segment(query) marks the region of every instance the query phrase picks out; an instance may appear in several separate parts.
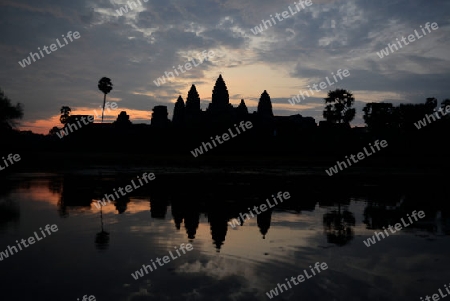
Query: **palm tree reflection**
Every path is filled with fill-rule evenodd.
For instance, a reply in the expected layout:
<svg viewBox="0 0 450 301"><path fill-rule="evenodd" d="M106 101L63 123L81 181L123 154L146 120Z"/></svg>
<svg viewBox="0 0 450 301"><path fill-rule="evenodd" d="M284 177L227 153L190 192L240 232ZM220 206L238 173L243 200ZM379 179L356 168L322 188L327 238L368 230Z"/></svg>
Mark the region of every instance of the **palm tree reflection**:
<svg viewBox="0 0 450 301"><path fill-rule="evenodd" d="M103 221L102 210L103 206L101 206L100 214L101 222L101 232L97 233L96 236L95 240L96 248L100 250L105 250L108 248L109 244L110 237L108 232L104 231L103 225Z"/></svg>

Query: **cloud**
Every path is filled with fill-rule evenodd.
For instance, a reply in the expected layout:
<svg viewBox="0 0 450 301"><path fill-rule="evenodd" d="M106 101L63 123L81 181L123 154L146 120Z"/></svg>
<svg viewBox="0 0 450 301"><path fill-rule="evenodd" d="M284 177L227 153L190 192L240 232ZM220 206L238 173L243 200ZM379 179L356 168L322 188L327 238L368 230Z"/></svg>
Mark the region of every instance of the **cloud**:
<svg viewBox="0 0 450 301"><path fill-rule="evenodd" d="M371 2L356 0L344 1L312 0L312 5L255 36L250 30L276 13L280 13L293 5L292 1L271 2L231 0L167 2L149 0L120 18L115 11L127 4L127 1L62 1L50 0L38 5L30 0L8 1L1 2L0 17L7 26L1 27L0 62L4 68L0 80L0 86L14 102L23 102L25 109L24 122L31 128L38 120L51 122L63 104L71 107L96 108L103 97L97 88L97 81L105 75L113 80L114 88L108 96L119 99L130 112L131 120L143 117L134 113L147 111L150 119L152 106L166 104L170 113L179 94L185 98L191 84L195 83L201 94L202 101L208 100L215 80L223 72L231 95L239 95L239 99L257 99L262 90L272 91L272 98L287 100L306 84L314 82L339 69L349 69L352 75L341 84L363 102L373 98L379 101L393 99L417 103L431 96L441 99L449 97L450 93L447 83L449 72L448 50L450 38L447 14L450 8L450 3L434 0L430 3L420 0L408 1L404 0ZM221 55L185 73L161 87L155 87L153 81L180 64L187 63L187 53L198 53L205 50L221 52ZM427 22L438 22L439 29L383 59L379 59L375 53L403 35L409 34ZM69 31L80 31L81 38L22 69L18 62L39 48L49 44ZM275 114L291 114L290 109L280 105L274 106ZM310 108L302 107L298 109L302 115L311 114ZM318 122L322 118L319 106L314 116ZM256 109L254 100L249 107L250 112ZM238 82L251 82L245 87L240 87Z"/></svg>

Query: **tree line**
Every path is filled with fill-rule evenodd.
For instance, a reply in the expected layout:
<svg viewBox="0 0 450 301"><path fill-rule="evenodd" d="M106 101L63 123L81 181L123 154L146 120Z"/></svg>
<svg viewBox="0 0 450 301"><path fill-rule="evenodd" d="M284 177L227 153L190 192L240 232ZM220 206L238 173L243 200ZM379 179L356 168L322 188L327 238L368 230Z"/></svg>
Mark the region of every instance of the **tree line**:
<svg viewBox="0 0 450 301"><path fill-rule="evenodd" d="M383 102L377 102L367 103L362 110L364 123L368 129L372 131L389 130L412 130L417 122L434 113L439 109L444 109L450 105L450 99L444 99L438 107L438 100L433 97L428 97L424 103L414 104L410 104L406 103L395 106L391 103ZM345 89L337 89L329 92L324 100L325 106L323 112L324 121L320 121L319 125L328 126L338 125L350 127L350 123L354 120L356 113L354 106L355 100L353 93ZM23 104L18 103L14 106L10 100L0 88L0 130L12 130L17 128L18 120L23 118L24 112ZM102 124L106 99L106 95L114 88L110 78L102 77L98 83L98 88L104 95L103 99L102 120ZM264 91L257 109L266 108L271 111L272 105L268 93ZM67 124L71 112L71 108L67 106L62 106L60 110L60 121L63 125ZM185 104L180 95L174 107L174 114L172 122L177 123L180 118L176 112L180 112L181 103ZM238 112L243 112L242 115L249 114L243 99L237 109ZM129 117L125 112L121 112L117 121L121 121L125 120L127 124L131 124ZM186 101L187 114L194 107L200 108L200 100L197 93L198 103L196 107ZM52 135L60 129L54 127L48 133ZM193 86L189 92L188 97L195 92L195 85L191 85ZM442 116L442 120L450 120L450 116ZM270 112L269 116L274 114Z"/></svg>

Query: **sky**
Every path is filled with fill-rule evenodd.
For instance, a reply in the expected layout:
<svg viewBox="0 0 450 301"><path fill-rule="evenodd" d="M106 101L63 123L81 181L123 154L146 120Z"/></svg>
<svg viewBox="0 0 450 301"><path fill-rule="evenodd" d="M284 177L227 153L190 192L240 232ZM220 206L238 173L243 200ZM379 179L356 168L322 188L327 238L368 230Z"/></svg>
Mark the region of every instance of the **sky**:
<svg viewBox="0 0 450 301"><path fill-rule="evenodd" d="M59 119L61 106L69 106L74 114L95 114L95 122L100 122L103 95L96 85L103 76L111 79L114 87L105 100L117 103L117 108L105 111L105 122L113 122L121 111L126 111L133 123L150 123L152 108L157 105L166 105L171 120L175 101L180 94L185 101L191 85L195 84L199 93L203 111L208 107L217 77L222 74L230 95L230 102L236 107L243 98L251 114L255 110L262 92L266 89L271 98L274 114L282 116L298 114L315 118L316 122L323 120L324 100L330 90L341 88L351 91L355 99L356 116L350 125L363 126L362 109L368 102L423 103L427 97L436 97L439 103L450 96L450 68L448 51L450 42L450 1L438 0L312 0L303 4L292 1L254 0L139 0L132 1L80 0L75 1L61 0L0 0L0 64L1 68L0 87L14 104L20 102L24 107L24 116L18 125L19 129L45 134L54 126L62 127ZM308 97L293 106L288 100L300 92L310 91ZM159 85L155 84L167 72L174 72L174 77ZM339 70L348 70L349 75L333 78ZM327 83L312 92L308 87L321 82ZM32 52L42 56L34 61L29 57ZM258 34L254 28L266 23ZM424 29L427 22L438 27ZM416 36L415 40L408 41L408 35ZM389 54L380 57L382 48ZM185 68L187 62L192 68Z"/></svg>

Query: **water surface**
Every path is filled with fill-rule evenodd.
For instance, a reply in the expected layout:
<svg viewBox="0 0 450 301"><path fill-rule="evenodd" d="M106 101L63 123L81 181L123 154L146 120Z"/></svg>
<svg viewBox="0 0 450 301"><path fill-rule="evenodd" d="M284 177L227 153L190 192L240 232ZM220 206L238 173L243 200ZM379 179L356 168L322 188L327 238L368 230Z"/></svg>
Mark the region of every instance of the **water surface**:
<svg viewBox="0 0 450 301"><path fill-rule="evenodd" d="M362 180L351 185L345 182L327 182L322 179L282 177L276 173L259 177L260 173L251 171L216 175L212 173L196 177L197 170L156 171L156 180L99 209L93 204L105 194L124 186L144 171L131 169L128 173L85 171L74 173L32 173L16 174L3 181L0 191L0 252L16 244L15 240L26 239L46 225L57 225L58 231L0 261L2 300L81 300L84 295L93 295L100 300L270 300L266 293L292 276L296 277L317 262L327 264L328 269L272 298L277 300L415 300L433 294L450 282L448 251L450 247L450 219L447 193L427 186ZM291 198L272 209L246 220L242 226L231 227L228 222L255 205L263 204L267 198L279 191L290 191ZM384 227L398 223L414 210L424 210L426 217L368 247L362 242ZM131 274L188 242L194 248L135 281Z"/></svg>

